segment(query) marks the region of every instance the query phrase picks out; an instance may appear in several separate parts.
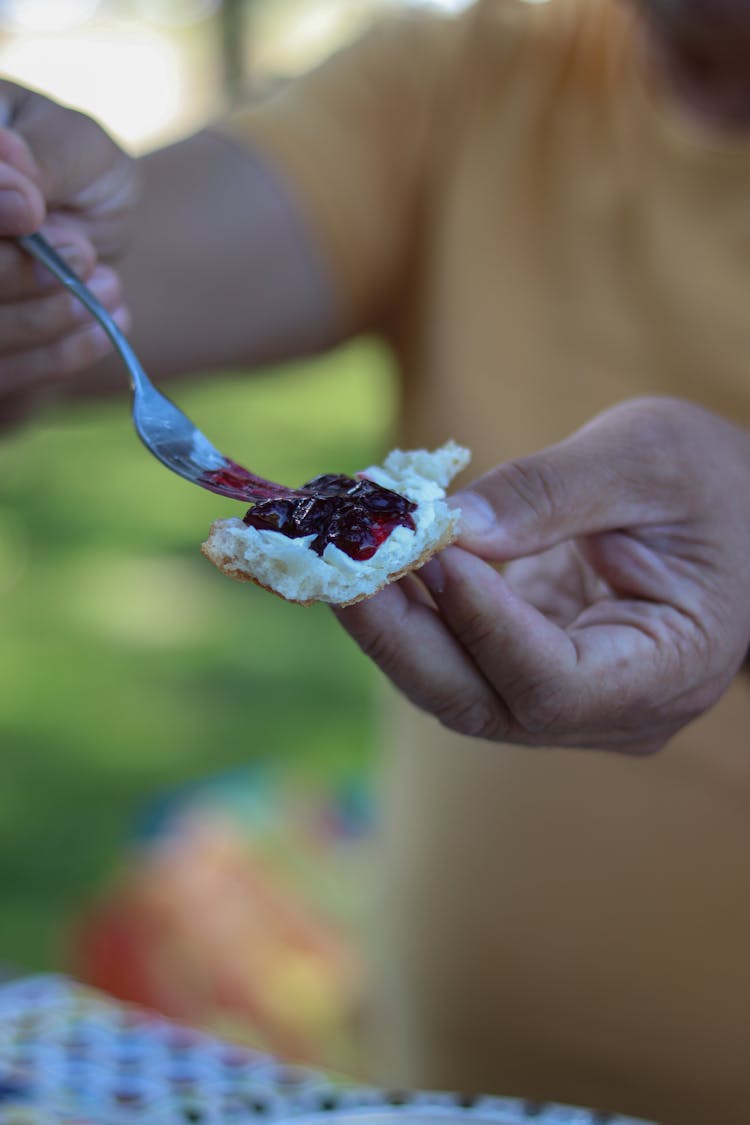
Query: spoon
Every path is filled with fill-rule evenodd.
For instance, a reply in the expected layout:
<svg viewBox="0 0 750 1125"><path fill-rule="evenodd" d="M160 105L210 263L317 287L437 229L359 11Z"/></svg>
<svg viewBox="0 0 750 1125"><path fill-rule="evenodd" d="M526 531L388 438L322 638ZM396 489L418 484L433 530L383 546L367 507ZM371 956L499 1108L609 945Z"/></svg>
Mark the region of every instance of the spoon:
<svg viewBox="0 0 750 1125"><path fill-rule="evenodd" d="M48 269L65 287L79 299L104 329L128 370L132 391L132 418L137 434L146 448L166 467L190 482L218 494L244 501L256 501L307 495L305 490L291 489L261 478L218 451L192 421L151 383L128 340L105 308L41 234L35 233L18 239L21 246Z"/></svg>

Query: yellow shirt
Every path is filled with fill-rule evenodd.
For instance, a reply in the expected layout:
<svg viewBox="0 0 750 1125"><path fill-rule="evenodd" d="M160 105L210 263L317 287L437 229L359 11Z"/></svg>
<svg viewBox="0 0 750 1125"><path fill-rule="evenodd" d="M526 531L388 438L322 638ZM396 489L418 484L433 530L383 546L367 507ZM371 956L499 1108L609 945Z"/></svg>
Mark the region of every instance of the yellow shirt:
<svg viewBox="0 0 750 1125"><path fill-rule="evenodd" d="M349 331L379 331L391 344L403 375L402 443L436 445L451 435L474 451L472 473L557 441L611 403L642 392L680 394L750 426L750 141L718 136L681 113L645 70L633 5L606 0L557 0L532 6L517 0L482 0L459 19L414 14L384 25L272 100L236 116L230 127L281 171L333 280ZM463 740L398 702L388 740L382 989L388 1015L389 1081L550 1097L653 1117L672 1125L724 1125L750 1121L750 1077L745 1048L750 1011L750 688L739 679L720 705L653 759L633 761L615 755L521 750Z"/></svg>

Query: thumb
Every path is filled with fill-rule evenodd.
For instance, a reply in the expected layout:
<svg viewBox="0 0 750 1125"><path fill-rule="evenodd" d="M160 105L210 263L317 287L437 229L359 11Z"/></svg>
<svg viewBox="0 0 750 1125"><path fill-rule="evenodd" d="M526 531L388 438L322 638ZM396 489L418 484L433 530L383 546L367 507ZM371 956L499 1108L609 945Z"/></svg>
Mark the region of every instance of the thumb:
<svg viewBox="0 0 750 1125"><path fill-rule="evenodd" d="M528 457L501 464L451 499L451 506L461 510L461 532L457 544L484 558L502 561L543 551L569 539L686 517L690 490L685 485L685 472L669 441L654 438L654 425L643 426L636 407L620 407L602 415L564 441Z"/></svg>

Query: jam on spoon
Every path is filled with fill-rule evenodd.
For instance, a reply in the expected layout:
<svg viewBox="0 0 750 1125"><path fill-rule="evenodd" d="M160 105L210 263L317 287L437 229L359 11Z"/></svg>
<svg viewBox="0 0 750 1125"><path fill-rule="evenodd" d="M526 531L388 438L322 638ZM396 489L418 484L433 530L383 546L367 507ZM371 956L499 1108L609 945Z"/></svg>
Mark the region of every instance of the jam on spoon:
<svg viewBox="0 0 750 1125"><path fill-rule="evenodd" d="M367 479L335 474L318 476L298 489L290 489L255 476L232 461L230 466L206 473L200 483L212 490L255 501L242 522L257 529L277 531L289 538L315 535L310 546L320 556L329 542L355 561L367 561L398 526L403 526L413 531L416 527L412 514L416 509L416 503Z"/></svg>

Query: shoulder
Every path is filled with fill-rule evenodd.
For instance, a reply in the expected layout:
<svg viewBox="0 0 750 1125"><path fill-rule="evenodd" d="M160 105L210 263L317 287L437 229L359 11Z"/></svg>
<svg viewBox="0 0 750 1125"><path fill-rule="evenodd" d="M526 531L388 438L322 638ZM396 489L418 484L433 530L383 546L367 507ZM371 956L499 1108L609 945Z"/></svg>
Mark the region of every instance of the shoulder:
<svg viewBox="0 0 750 1125"><path fill-rule="evenodd" d="M462 112L485 115L514 112L514 106L537 104L546 113L564 109L572 100L590 102L609 96L620 85L623 65L630 66L636 6L615 0L478 0L461 15L463 25L457 58L458 81L452 84L464 106Z"/></svg>
<svg viewBox="0 0 750 1125"><path fill-rule="evenodd" d="M550 61L584 57L587 53L600 54L616 46L624 36L628 36L632 22L631 14L619 0L478 0L465 15L468 30L467 43L472 50L502 58L528 52L545 55Z"/></svg>

